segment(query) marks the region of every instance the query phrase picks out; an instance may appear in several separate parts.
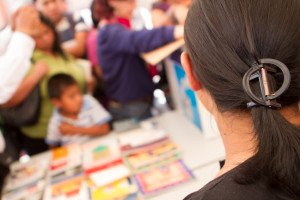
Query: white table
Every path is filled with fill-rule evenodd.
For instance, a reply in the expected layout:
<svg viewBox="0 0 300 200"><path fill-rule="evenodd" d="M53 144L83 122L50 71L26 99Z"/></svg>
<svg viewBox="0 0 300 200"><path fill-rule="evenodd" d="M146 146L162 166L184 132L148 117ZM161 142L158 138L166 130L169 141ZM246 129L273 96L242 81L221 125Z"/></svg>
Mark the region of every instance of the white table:
<svg viewBox="0 0 300 200"><path fill-rule="evenodd" d="M196 178L192 181L174 187L161 192L151 197L147 197L146 199L155 200L182 199L189 194L199 189L211 180L212 180L219 170L219 160L225 159L225 151L220 136L208 139L204 137L198 128L181 114L175 111L172 111L149 120L154 120L158 122L160 126L166 130L170 137L182 150L182 159L187 166L192 171ZM41 157L50 156L50 151L34 156L35 160ZM113 132L103 137L116 137L116 133ZM47 176L45 180L49 181ZM144 199L142 196L141 199Z"/></svg>
<svg viewBox="0 0 300 200"><path fill-rule="evenodd" d="M141 199L154 200L181 200L189 194L198 190L214 178L220 169L219 161L225 159L225 150L220 136L212 138L205 138L199 129L191 122L180 113L175 111L164 113L164 114L153 119L159 123L167 132L172 140L182 149L182 159L195 176L195 180L179 185L156 194L150 197L141 197Z"/></svg>
<svg viewBox="0 0 300 200"><path fill-rule="evenodd" d="M179 112L173 111L174 112L169 112L155 118L163 128L165 128L170 137L182 150L182 157L185 164L192 170L197 169L209 164L225 159L225 152L223 144L220 136L212 138L205 138L197 127L191 122L181 114Z"/></svg>

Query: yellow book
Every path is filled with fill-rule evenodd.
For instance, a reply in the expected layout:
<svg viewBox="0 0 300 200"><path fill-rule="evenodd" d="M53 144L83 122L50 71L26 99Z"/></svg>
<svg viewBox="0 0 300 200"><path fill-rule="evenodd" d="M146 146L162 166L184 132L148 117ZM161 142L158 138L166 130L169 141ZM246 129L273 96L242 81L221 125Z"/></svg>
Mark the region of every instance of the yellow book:
<svg viewBox="0 0 300 200"><path fill-rule="evenodd" d="M122 199L127 196L138 191L136 186L131 184L128 179L122 179L120 180L115 182L109 185L99 188L95 187L95 186L91 180L88 180L89 189L90 195L92 200L101 200L118 199Z"/></svg>

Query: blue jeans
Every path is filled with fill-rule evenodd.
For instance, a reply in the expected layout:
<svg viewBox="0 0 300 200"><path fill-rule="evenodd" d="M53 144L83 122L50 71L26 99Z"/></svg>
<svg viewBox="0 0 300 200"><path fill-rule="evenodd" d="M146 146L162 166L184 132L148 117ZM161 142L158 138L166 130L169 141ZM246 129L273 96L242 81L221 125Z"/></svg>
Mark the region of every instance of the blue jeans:
<svg viewBox="0 0 300 200"><path fill-rule="evenodd" d="M133 118L140 120L142 120L152 117L151 110L151 108L152 102L143 102L127 103L123 103L109 102L109 110L113 118L113 120L121 120Z"/></svg>

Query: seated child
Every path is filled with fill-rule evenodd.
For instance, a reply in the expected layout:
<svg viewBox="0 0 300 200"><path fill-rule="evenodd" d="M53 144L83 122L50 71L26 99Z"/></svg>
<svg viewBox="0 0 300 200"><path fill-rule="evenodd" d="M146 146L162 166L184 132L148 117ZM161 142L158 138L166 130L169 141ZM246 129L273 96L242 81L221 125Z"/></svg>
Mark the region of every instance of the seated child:
<svg viewBox="0 0 300 200"><path fill-rule="evenodd" d="M109 132L110 128L108 123L111 119L111 115L91 96L82 94L76 81L70 76L66 74L57 74L50 78L48 85L48 92L52 102L55 107L52 116L48 125L48 130L46 139L46 143L51 147L55 147L72 143L81 143L90 139L91 136L96 136L105 134Z"/></svg>

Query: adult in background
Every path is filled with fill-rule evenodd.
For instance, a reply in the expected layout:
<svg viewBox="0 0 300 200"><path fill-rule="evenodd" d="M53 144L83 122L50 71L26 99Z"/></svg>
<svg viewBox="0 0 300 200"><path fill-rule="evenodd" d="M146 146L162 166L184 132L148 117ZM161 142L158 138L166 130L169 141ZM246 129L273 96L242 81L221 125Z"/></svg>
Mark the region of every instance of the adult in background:
<svg viewBox="0 0 300 200"><path fill-rule="evenodd" d="M6 103L12 96L25 76L30 66L30 60L35 44L34 40L32 38L37 32L37 28L39 25L40 21L38 17L38 13L35 8L29 6L25 6L18 9L14 15L12 20L13 26L9 26L9 14L3 0L0 0L0 104ZM0 197L1 194L3 182L9 171L8 166L13 160L18 159L19 147L15 147L15 135L11 134L11 132L7 134L2 130L3 126L1 126L0 131Z"/></svg>
<svg viewBox="0 0 300 200"><path fill-rule="evenodd" d="M78 14L66 13L62 11L60 1L62 0L34 0L34 4L39 11L45 16L52 20L55 25L56 29L59 33L61 40L63 49L68 53L72 55L77 58L81 58L85 56L86 50L86 41L88 34L88 27L84 22L82 17Z"/></svg>
<svg viewBox="0 0 300 200"><path fill-rule="evenodd" d="M87 59L91 62L92 66L93 73L96 79L97 83L96 87L93 94L96 98L96 99L100 101L102 105L106 108L108 108L108 102L107 97L105 93L105 84L103 80L102 75L101 69L99 65L97 54L97 46L98 28L98 24L101 20L106 18L110 16L112 11L112 9L108 6L108 2L107 1L99 0L93 0L92 4L91 5L91 15L93 24L90 28L87 39L86 43L87 53Z"/></svg>
<svg viewBox="0 0 300 200"><path fill-rule="evenodd" d="M121 21L131 19L133 11L136 5L136 0L108 0L109 6L113 8L112 17L105 19L100 22L100 26L97 43L98 47L98 58L102 70L102 74L107 86L106 91L110 100L109 105L109 110L113 116L114 120L118 120L130 118L144 119L151 116L150 110L152 103L152 97L155 86L145 66L145 63L140 56L141 53L148 52L184 36L182 26L176 26L166 27L150 30L132 31Z"/></svg>
<svg viewBox="0 0 300 200"><path fill-rule="evenodd" d="M30 6L26 6L22 7L16 11L13 16L12 22L13 22L12 26L8 26L8 15L4 14L7 12L6 7L4 7L4 1L0 0L0 20L1 24L0 31L0 95L0 105L8 101L16 90L26 74L30 66L30 59L32 55L35 45L35 41L32 37L37 33L37 28L40 22L37 11L34 7Z"/></svg>
<svg viewBox="0 0 300 200"><path fill-rule="evenodd" d="M215 179L198 191L186 197L185 200L255 200L292 200L300 199L300 114L298 104L300 97L300 0L228 0L224 1L214 0L194 0L185 23L185 41L187 52L182 55L182 62L192 89L196 92L203 105L214 115L225 147L226 155L225 164Z"/></svg>
<svg viewBox="0 0 300 200"><path fill-rule="evenodd" d="M85 85L86 81L83 68L79 65L77 63L73 57L63 51L60 45L58 33L56 32L55 27L51 20L41 15L40 18L41 22L38 31L38 35L34 37L36 43L36 47L32 59L32 64L28 74L19 87L13 96L5 105L7 107L15 107L25 99L36 85L39 85L41 97L39 118L36 124L29 126L25 126L21 128L23 135L23 141L26 149L29 155L33 155L49 149L45 142L45 138L47 133L47 126L53 111L53 106L47 91L47 81L54 75L60 73L64 73L73 77L79 84L81 91L85 92Z"/></svg>

